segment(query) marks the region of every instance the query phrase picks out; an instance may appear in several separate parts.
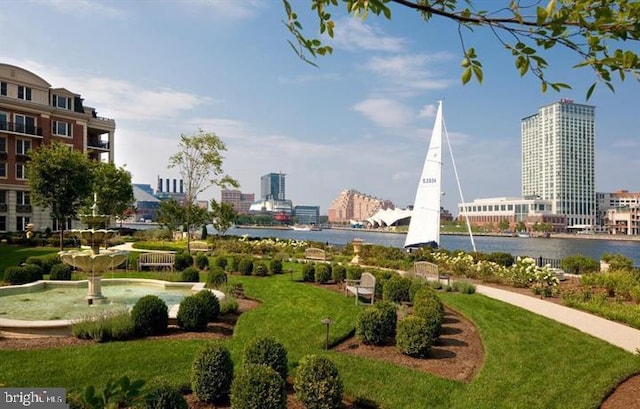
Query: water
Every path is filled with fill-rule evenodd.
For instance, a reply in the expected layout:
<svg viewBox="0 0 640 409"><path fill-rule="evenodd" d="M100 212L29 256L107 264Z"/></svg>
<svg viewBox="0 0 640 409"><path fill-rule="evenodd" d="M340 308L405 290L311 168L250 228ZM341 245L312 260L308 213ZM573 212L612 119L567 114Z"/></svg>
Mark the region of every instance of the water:
<svg viewBox="0 0 640 409"><path fill-rule="evenodd" d="M505 252L517 256L525 256L561 259L571 255L581 255L599 260L604 253L621 254L633 260L635 266L640 266L640 241L626 241L595 239L554 238L530 238L483 236L474 236L477 251L488 253L495 252ZM323 242L335 245L345 245L352 242L356 238L361 238L366 243L402 248L404 246L405 234L388 233L354 229L347 230L337 229L325 229L321 231L306 231L234 228L227 230L226 235L258 237L272 237L310 241ZM469 237L457 235L441 235L442 248L453 250L473 251Z"/></svg>
<svg viewBox="0 0 640 409"><path fill-rule="evenodd" d="M24 320L43 320L78 319L110 310L131 309L138 299L149 294L156 295L165 301L168 306L179 304L181 300L192 293L191 288L165 288L161 286L134 283L110 284L103 281L102 286L102 294L108 299L106 304L96 304L89 306L86 300L87 292L87 287L56 286L48 284L44 289L18 294L0 296L0 318Z"/></svg>

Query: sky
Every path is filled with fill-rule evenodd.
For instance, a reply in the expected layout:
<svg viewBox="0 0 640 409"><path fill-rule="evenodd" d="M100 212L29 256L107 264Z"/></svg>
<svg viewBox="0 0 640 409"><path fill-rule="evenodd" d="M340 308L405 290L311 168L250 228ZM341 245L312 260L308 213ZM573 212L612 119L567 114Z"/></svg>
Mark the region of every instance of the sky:
<svg viewBox="0 0 640 409"><path fill-rule="evenodd" d="M403 208L412 204L429 141L438 99L443 101L443 111L451 151L443 151L443 206L457 215L457 203L482 198L520 196L520 120L563 98L596 106L596 192L610 192L621 189L640 193L640 83L632 78L615 82L615 94L601 85L587 102L586 91L595 78L591 70L571 68L580 60L565 49L542 54L549 63L548 79L572 84L572 90L542 93L534 76L520 77L510 54L487 29L462 30L462 41L456 24L436 18L426 23L417 13L392 4L392 21L371 14L366 20L347 16L342 7L333 12L336 24L333 55L316 59L317 67L303 62L294 54L288 41L293 40L282 22L287 18L280 0L244 0L122 1L61 0L39 1L5 0L0 11L0 61L28 69L53 85L77 93L102 116L116 120L115 163L132 173L133 183L156 185L157 177L180 178L177 169L168 169L169 157L177 152L181 134L194 134L200 129L217 134L227 146L222 168L240 183L240 190L260 196L260 176L274 172L286 173L286 196L296 205L318 205L324 215L334 198L347 188L390 201ZM462 44L476 49L484 68L484 83L461 84ZM307 1L292 0L307 34L314 37L318 30ZM198 198L220 200L220 188L210 188ZM461 180L462 200L456 183L453 163ZM497 2L481 1L477 3L493 10Z"/></svg>

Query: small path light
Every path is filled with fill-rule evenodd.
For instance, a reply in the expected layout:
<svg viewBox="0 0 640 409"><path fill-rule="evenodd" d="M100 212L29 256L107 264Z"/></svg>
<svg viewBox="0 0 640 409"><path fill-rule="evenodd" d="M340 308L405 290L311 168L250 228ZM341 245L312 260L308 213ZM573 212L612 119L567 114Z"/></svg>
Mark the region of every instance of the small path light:
<svg viewBox="0 0 640 409"><path fill-rule="evenodd" d="M328 317L320 321L322 324L326 325L326 342L325 347L327 351L329 347L329 337L330 325L332 324L332 320Z"/></svg>

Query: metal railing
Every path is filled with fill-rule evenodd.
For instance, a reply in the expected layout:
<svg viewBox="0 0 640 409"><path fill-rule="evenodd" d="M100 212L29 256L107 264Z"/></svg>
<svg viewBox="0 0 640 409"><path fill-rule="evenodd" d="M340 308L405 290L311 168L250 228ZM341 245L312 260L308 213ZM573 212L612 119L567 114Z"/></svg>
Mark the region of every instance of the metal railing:
<svg viewBox="0 0 640 409"><path fill-rule="evenodd" d="M39 136L43 136L42 129L41 127L37 127L33 125L28 125L10 122L0 122L0 131L6 131Z"/></svg>

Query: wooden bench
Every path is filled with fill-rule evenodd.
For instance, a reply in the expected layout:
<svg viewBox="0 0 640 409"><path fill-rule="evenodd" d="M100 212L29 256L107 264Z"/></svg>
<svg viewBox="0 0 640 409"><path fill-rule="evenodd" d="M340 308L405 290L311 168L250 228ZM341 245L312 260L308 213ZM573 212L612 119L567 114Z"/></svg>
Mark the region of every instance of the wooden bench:
<svg viewBox="0 0 640 409"><path fill-rule="evenodd" d="M437 265L433 263L425 261L419 261L414 263L413 268L413 272L415 276L420 278L427 279L430 277L435 278L439 282L442 280L446 280L448 286L450 283L450 275L445 273L441 273Z"/></svg>
<svg viewBox="0 0 640 409"><path fill-rule="evenodd" d="M169 269L173 271L175 263L175 253L153 252L139 254L138 263L138 270L141 271L144 267L157 268Z"/></svg>
<svg viewBox="0 0 640 409"><path fill-rule="evenodd" d="M345 296L348 296L350 292L355 295L355 302L357 306L359 302L359 296L363 296L370 299L372 304L374 303L375 295L375 286L376 280L374 276L370 273L362 273L361 280L353 280L349 279L345 280L345 286L344 288Z"/></svg>
<svg viewBox="0 0 640 409"><path fill-rule="evenodd" d="M326 261L326 251L318 248L308 248L306 249L305 250L305 259L310 260Z"/></svg>
<svg viewBox="0 0 640 409"><path fill-rule="evenodd" d="M207 242L201 241L194 241L190 243L190 251L193 252L207 252L210 250L209 245Z"/></svg>

